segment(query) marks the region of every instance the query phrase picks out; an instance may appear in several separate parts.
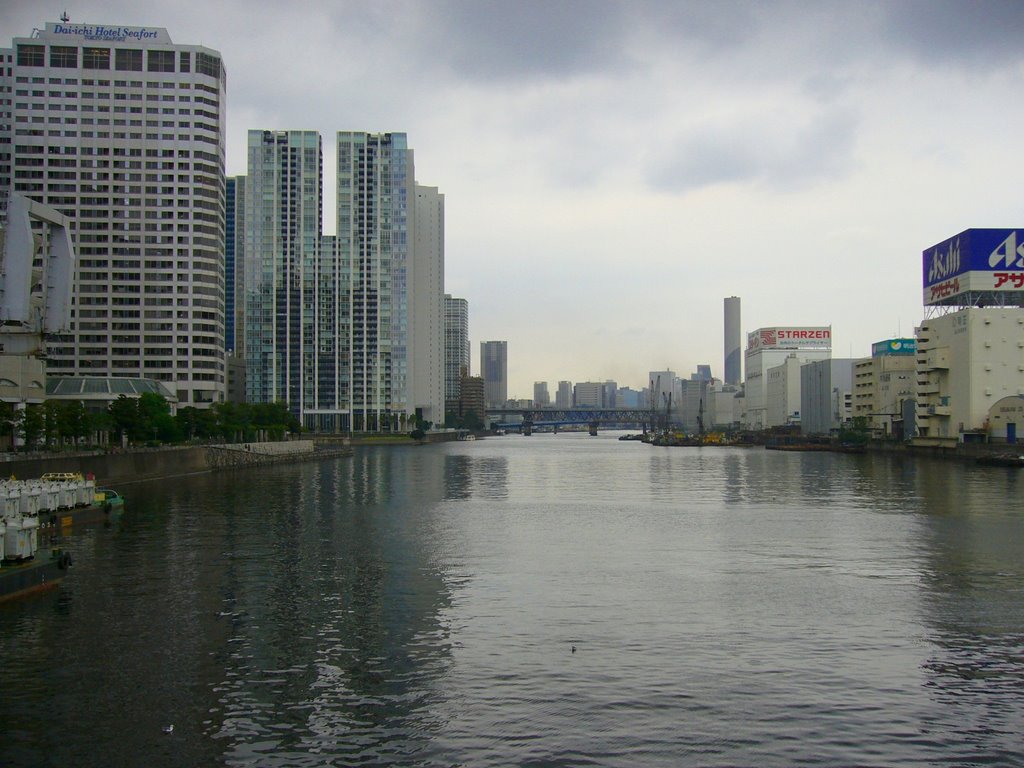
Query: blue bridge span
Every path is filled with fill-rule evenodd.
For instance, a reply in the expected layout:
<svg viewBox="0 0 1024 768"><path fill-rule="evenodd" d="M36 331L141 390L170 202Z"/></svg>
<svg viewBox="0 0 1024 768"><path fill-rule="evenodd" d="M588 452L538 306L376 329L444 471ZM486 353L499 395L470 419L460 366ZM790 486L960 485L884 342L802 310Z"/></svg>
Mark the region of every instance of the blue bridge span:
<svg viewBox="0 0 1024 768"><path fill-rule="evenodd" d="M650 427L652 423L652 413L649 409L626 408L579 408L563 409L537 408L525 409L503 408L487 408L486 413L491 425L508 430L520 430L526 427L532 428L568 426L588 426L592 428L599 426Z"/></svg>

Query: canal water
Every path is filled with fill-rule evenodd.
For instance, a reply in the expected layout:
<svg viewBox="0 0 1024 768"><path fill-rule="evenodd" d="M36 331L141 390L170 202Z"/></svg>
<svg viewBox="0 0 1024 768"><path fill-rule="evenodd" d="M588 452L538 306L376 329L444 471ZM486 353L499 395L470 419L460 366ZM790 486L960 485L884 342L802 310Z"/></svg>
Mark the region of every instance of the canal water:
<svg viewBox="0 0 1024 768"><path fill-rule="evenodd" d="M74 531L72 573L56 592L0 607L0 766L567 766L1024 765L1024 473L937 461L732 448L661 448L614 440L614 433L512 436L438 446L361 448L353 458L126 485L127 511L113 524Z"/></svg>

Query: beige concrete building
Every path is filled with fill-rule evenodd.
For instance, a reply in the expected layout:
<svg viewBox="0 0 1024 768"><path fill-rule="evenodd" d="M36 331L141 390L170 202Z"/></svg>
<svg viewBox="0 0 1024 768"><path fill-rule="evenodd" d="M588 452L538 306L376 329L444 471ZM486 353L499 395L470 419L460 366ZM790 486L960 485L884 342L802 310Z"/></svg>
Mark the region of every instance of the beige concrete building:
<svg viewBox="0 0 1024 768"><path fill-rule="evenodd" d="M996 402L989 411L988 424L988 442L1019 445L1020 441L1021 428L1024 424L1024 395L1011 395Z"/></svg>
<svg viewBox="0 0 1024 768"><path fill-rule="evenodd" d="M992 406L1003 398L1024 394L1024 307L970 307L925 321L917 331L917 409L918 441L927 444L947 444L984 438Z"/></svg>
<svg viewBox="0 0 1024 768"><path fill-rule="evenodd" d="M767 428L800 423L800 370L801 362L795 353L791 353L780 365L768 369L766 377L767 403Z"/></svg>
<svg viewBox="0 0 1024 768"><path fill-rule="evenodd" d="M887 438L901 433L899 426L902 419L902 409L904 401L914 398L916 374L916 339L892 339L873 344L872 357L855 360L854 368L853 417L865 419L874 438Z"/></svg>

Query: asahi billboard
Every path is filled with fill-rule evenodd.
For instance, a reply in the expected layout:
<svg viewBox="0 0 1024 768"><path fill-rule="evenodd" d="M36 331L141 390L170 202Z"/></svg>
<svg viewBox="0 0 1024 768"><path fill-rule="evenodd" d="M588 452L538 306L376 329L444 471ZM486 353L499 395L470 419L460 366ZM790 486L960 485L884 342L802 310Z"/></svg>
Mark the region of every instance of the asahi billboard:
<svg viewBox="0 0 1024 768"><path fill-rule="evenodd" d="M816 326L814 327L773 327L761 328L748 334L747 352L763 349L831 349L831 326Z"/></svg>
<svg viewBox="0 0 1024 768"><path fill-rule="evenodd" d="M969 229L923 251L923 301L925 305L951 305L958 306L983 301L990 293L993 300L1003 304L1024 304L1024 229Z"/></svg>

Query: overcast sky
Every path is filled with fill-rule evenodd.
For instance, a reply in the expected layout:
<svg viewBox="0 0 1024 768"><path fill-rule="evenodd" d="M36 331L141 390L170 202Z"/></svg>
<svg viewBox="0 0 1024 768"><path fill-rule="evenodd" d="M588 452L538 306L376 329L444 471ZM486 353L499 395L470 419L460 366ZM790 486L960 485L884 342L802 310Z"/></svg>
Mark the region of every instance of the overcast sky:
<svg viewBox="0 0 1024 768"><path fill-rule="evenodd" d="M67 12L73 22L166 27L175 43L202 44L221 51L228 73L228 174L244 174L247 129L317 129L325 140L325 187L331 191L336 130L405 131L414 150L417 182L441 188L446 204L446 292L469 300L474 373L482 340L508 340L510 397L531 398L533 381L606 381L641 388L650 370L671 369L684 376L704 362L723 375L722 299L733 294L742 297L744 331L772 325L833 325L834 357L867 357L872 341L909 334L922 319L920 251L967 228L1024 226L1024 2L917 0L902 2L349 2L70 0L66 5L4 0L0 17L6 42ZM333 233L333 199L325 201L325 220Z"/></svg>

